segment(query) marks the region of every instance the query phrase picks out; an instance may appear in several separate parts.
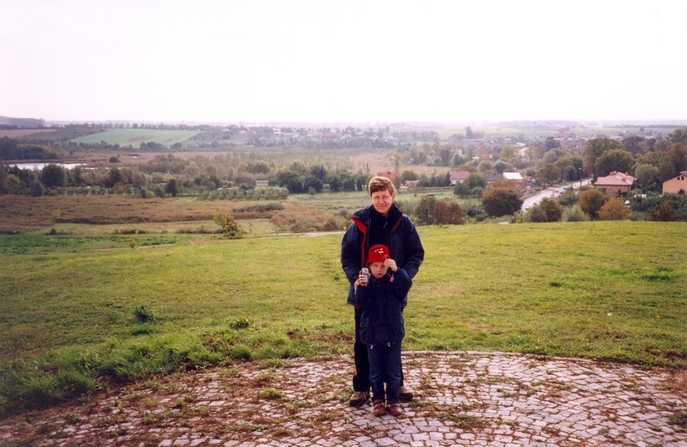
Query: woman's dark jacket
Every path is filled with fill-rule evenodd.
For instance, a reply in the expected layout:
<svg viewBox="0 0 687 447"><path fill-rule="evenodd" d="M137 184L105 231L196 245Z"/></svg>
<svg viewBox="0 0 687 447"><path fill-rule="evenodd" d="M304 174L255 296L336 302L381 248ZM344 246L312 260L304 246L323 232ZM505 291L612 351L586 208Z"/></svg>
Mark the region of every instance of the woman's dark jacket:
<svg viewBox="0 0 687 447"><path fill-rule="evenodd" d="M396 263L399 269L404 269L409 276L411 280L415 277L424 258L424 250L415 226L408 216L402 213L393 203L388 216L390 229L387 242L384 244L390 249L390 256ZM355 212L351 218L355 224L349 226L342 239L341 259L342 267L349 281L349 289L346 303L355 305L353 283L357 280L361 268L367 264L366 256L369 250L368 230L370 225L373 205L371 204ZM400 297L404 308L407 303L407 293Z"/></svg>
<svg viewBox="0 0 687 447"><path fill-rule="evenodd" d="M360 329L360 341L367 346L386 345L390 343L400 343L405 336L404 327L402 297L406 297L413 282L405 270L399 268L395 273L390 271L383 277L378 279L371 276L368 286L358 286L355 290L355 304L361 310ZM390 281L393 275L394 281Z"/></svg>

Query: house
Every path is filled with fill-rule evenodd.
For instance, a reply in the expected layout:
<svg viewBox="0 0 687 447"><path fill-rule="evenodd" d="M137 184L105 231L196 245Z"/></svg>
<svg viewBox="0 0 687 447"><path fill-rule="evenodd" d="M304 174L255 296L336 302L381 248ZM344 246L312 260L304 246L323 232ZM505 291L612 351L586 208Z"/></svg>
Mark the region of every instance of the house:
<svg viewBox="0 0 687 447"><path fill-rule="evenodd" d="M257 180L255 181L256 185L254 186L259 187L268 187L269 183L269 181L267 180Z"/></svg>
<svg viewBox="0 0 687 447"><path fill-rule="evenodd" d="M458 183L463 183L469 176L471 174L470 171L452 171L450 174L450 183L452 186L457 184Z"/></svg>
<svg viewBox="0 0 687 447"><path fill-rule="evenodd" d="M503 172L502 174L504 179L507 180L517 180L522 182L524 180L522 176L519 172Z"/></svg>
<svg viewBox="0 0 687 447"><path fill-rule="evenodd" d="M663 182L662 193L666 193L681 194L687 193L687 171L681 171L678 176Z"/></svg>
<svg viewBox="0 0 687 447"><path fill-rule="evenodd" d="M599 190L605 194L627 193L631 189L635 179L634 177L627 174L612 171L608 176L600 177L593 183L593 187Z"/></svg>
<svg viewBox="0 0 687 447"><path fill-rule="evenodd" d="M417 188L419 186L420 182L419 180L405 180L401 186L400 188L403 189Z"/></svg>
<svg viewBox="0 0 687 447"><path fill-rule="evenodd" d="M472 158L478 158L491 160L492 159L492 155L487 149L487 148L482 145L480 145L474 152L475 156Z"/></svg>

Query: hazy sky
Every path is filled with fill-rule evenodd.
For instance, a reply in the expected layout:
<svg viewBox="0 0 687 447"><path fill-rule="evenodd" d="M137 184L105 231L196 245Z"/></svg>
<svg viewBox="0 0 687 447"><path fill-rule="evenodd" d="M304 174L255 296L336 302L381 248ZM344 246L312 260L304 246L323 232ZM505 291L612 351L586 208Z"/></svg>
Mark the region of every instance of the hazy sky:
<svg viewBox="0 0 687 447"><path fill-rule="evenodd" d="M462 122L511 119L640 120L687 119L687 0L541 0L366 1L344 0L265 1L257 0L0 0L0 116L86 121L117 120L171 122L385 122L409 121Z"/></svg>

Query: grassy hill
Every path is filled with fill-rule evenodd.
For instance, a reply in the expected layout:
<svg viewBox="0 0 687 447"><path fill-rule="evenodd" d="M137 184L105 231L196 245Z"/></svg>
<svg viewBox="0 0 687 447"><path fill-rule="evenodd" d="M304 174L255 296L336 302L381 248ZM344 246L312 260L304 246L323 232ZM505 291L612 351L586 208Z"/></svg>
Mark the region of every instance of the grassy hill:
<svg viewBox="0 0 687 447"><path fill-rule="evenodd" d="M170 234L57 236L29 234L0 236L0 250L4 265L0 274L0 412L45 405L98 389L109 383L143 379L151 374L253 359L276 359L297 356L313 357L352 351L353 310L344 303L347 285L339 264L340 233L316 237L291 235L226 241L208 236ZM419 227L427 257L415 281L405 313L407 334L403 349L502 351L591 358L651 366L687 367L687 253L687 223L626 222L576 223Z"/></svg>

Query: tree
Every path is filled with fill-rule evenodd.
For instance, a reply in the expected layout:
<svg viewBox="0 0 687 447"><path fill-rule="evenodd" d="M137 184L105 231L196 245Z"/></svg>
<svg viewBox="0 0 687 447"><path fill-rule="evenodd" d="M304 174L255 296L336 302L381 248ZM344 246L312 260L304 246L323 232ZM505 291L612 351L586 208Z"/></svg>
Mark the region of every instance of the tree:
<svg viewBox="0 0 687 447"><path fill-rule="evenodd" d="M585 144L585 148L583 152L584 166L585 171L589 174L594 174L596 162L597 158L602 155L605 151L613 149L623 149L623 146L618 142L614 140L606 138L589 139Z"/></svg>
<svg viewBox="0 0 687 447"><path fill-rule="evenodd" d="M282 171L277 173L276 182L278 186L285 187L287 188L289 192L295 194L304 192L303 180L304 180L300 173L290 170Z"/></svg>
<svg viewBox="0 0 687 447"><path fill-rule="evenodd" d="M547 164L540 168L537 172L536 176L538 182L546 186L556 183L560 177L560 173L553 164Z"/></svg>
<svg viewBox="0 0 687 447"><path fill-rule="evenodd" d="M565 156L558 159L554 164L554 167L558 170L559 179L563 179L574 180L570 178L568 178L575 175L573 164L573 158L569 156Z"/></svg>
<svg viewBox="0 0 687 447"><path fill-rule="evenodd" d="M5 165L1 163L0 164L0 195L6 194L7 193L7 189L6 182L9 175Z"/></svg>
<svg viewBox="0 0 687 447"><path fill-rule="evenodd" d="M179 191L178 183L176 179L172 178L167 183L165 187L165 192L171 194L175 198Z"/></svg>
<svg viewBox="0 0 687 447"><path fill-rule="evenodd" d="M546 151L549 151L556 148L560 148L561 146L560 141L554 139L554 137L547 137L545 141L545 145L544 146Z"/></svg>
<svg viewBox="0 0 687 447"><path fill-rule="evenodd" d="M66 170L62 167L55 164L48 164L42 169L40 177L42 183L46 188L61 187L65 187L67 177Z"/></svg>
<svg viewBox="0 0 687 447"><path fill-rule="evenodd" d="M424 195L418 203L415 208L414 213L417 219L417 223L420 225L431 225L435 223L434 219L434 215L436 204L436 198L432 195Z"/></svg>
<svg viewBox="0 0 687 447"><path fill-rule="evenodd" d="M400 153L401 152L395 152L394 155L394 172L397 173L400 171L401 161L402 163L402 157Z"/></svg>
<svg viewBox="0 0 687 447"><path fill-rule="evenodd" d="M596 189L588 189L580 194L578 200L578 204L583 211L593 218L597 218L599 211L604 204L606 200L606 198L603 193Z"/></svg>
<svg viewBox="0 0 687 447"><path fill-rule="evenodd" d="M0 140L0 160L11 160L19 158L16 140L10 138L4 135Z"/></svg>
<svg viewBox="0 0 687 447"><path fill-rule="evenodd" d="M663 153L660 156L658 165L662 182L675 177L679 172L687 170L687 151L684 144L680 142L674 143Z"/></svg>
<svg viewBox="0 0 687 447"><path fill-rule="evenodd" d="M645 138L641 136L634 135L625 138L620 142L627 150L635 156L640 155L646 152L650 148L649 144Z"/></svg>
<svg viewBox="0 0 687 447"><path fill-rule="evenodd" d="M459 224L463 224L466 214L465 210L456 202L448 202L448 224L453 224L455 225Z"/></svg>
<svg viewBox="0 0 687 447"><path fill-rule="evenodd" d="M44 185L37 179L36 179L31 183L29 188L32 196L35 197L39 197L43 195L45 190Z"/></svg>
<svg viewBox="0 0 687 447"><path fill-rule="evenodd" d="M474 138L473 132L470 126L469 126L465 128L465 137L468 139L473 139L473 136Z"/></svg>
<svg viewBox="0 0 687 447"><path fill-rule="evenodd" d="M607 200L604 205L600 209L598 213L601 220L625 220L629 218L631 212L621 199L614 197Z"/></svg>
<svg viewBox="0 0 687 447"><path fill-rule="evenodd" d="M499 217L513 214L521 208L523 202L520 197L520 194L514 188L495 188L490 186L482 193L481 202L486 212L489 216Z"/></svg>
<svg viewBox="0 0 687 447"><path fill-rule="evenodd" d="M314 192L318 193L322 192L324 185L323 181L312 175L308 175L310 176L306 176L303 182L303 186L304 190L309 191L312 189Z"/></svg>
<svg viewBox="0 0 687 447"><path fill-rule="evenodd" d="M449 219L448 206L447 201L436 201L433 215L433 219L436 224L447 224Z"/></svg>
<svg viewBox="0 0 687 447"><path fill-rule="evenodd" d="M640 188L647 190L657 190L660 184L659 175L659 170L657 167L647 164L639 164L635 169L635 177Z"/></svg>
<svg viewBox="0 0 687 447"><path fill-rule="evenodd" d="M672 134L669 135L671 143L681 143L685 146L687 146L687 127L683 128L676 129Z"/></svg>
<svg viewBox="0 0 687 447"><path fill-rule="evenodd" d="M595 174L597 177L606 176L612 171L628 173L631 172L635 161L631 153L624 149L611 149L606 151L597 158L595 164Z"/></svg>
<svg viewBox="0 0 687 447"><path fill-rule="evenodd" d="M540 206L546 215L547 222L557 222L561 220L564 209L562 205L557 201L549 198L545 198L540 202Z"/></svg>
<svg viewBox="0 0 687 447"><path fill-rule="evenodd" d="M472 172L464 182L471 189L478 187L486 188L487 184L486 178L478 173Z"/></svg>

